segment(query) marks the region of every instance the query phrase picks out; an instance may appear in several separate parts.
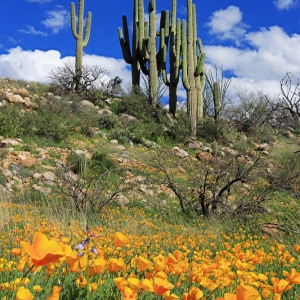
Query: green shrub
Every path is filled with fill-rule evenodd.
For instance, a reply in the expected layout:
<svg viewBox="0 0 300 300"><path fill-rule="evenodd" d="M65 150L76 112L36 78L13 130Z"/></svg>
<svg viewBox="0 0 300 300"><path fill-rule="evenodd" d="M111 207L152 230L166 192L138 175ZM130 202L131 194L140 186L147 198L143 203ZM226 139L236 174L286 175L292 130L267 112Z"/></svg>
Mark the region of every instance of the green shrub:
<svg viewBox="0 0 300 300"><path fill-rule="evenodd" d="M119 129L114 129L109 132L109 139L114 139L118 140L118 142L123 144L127 144L131 142L138 141L139 143L139 140L136 134L128 129L126 128L117 128Z"/></svg>
<svg viewBox="0 0 300 300"><path fill-rule="evenodd" d="M99 128L104 129L111 129L115 127L118 121L116 116L114 115L101 115L99 118L98 124Z"/></svg>
<svg viewBox="0 0 300 300"><path fill-rule="evenodd" d="M115 168L115 164L113 160L108 156L108 154L100 152L94 152L89 163L89 168L93 174L102 174L108 170L114 169Z"/></svg>

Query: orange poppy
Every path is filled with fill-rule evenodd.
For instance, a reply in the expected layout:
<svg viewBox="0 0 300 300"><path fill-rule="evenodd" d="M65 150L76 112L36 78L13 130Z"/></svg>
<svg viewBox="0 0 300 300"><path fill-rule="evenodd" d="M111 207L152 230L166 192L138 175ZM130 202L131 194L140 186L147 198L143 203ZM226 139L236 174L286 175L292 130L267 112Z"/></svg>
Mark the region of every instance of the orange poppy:
<svg viewBox="0 0 300 300"><path fill-rule="evenodd" d="M48 240L47 236L40 232L34 234L34 237L33 246L29 245L31 244L27 242L21 242L21 245L23 249L27 252L35 266L42 266L48 264L57 260L64 256L64 254L62 248L53 240Z"/></svg>

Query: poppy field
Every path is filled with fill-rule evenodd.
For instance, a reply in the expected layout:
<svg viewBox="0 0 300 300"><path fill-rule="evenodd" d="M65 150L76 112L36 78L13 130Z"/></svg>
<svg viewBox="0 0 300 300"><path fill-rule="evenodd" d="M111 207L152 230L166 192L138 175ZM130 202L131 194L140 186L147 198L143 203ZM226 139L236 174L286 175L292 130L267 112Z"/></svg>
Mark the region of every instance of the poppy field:
<svg viewBox="0 0 300 300"><path fill-rule="evenodd" d="M279 239L261 234L256 236L242 227L233 230L219 229L203 220L197 220L198 225L192 226L179 219L175 224L169 224L157 215L150 218L143 210L135 208L124 211L117 209L108 209L88 222L85 218L73 219L66 210L61 217L53 212L49 213L49 208L39 209L33 206L2 203L0 262L0 299L121 299L180 299L187 300L210 299L226 300L279 299L300 299L299 244L288 245Z"/></svg>

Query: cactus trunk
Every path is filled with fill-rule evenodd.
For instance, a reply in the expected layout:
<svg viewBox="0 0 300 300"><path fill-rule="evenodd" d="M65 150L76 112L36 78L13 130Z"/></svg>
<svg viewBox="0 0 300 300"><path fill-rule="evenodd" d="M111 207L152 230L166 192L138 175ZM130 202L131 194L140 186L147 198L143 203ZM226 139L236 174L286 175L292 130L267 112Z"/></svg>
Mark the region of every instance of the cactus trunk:
<svg viewBox="0 0 300 300"><path fill-rule="evenodd" d="M220 89L219 84L218 82L214 82L213 89L213 96L214 104L215 116L215 120L218 120L220 117L221 104Z"/></svg>
<svg viewBox="0 0 300 300"><path fill-rule="evenodd" d="M87 44L89 39L91 23L92 14L90 11L88 14L84 39L83 38L83 32L84 10L84 0L79 0L78 23L78 31L76 31L76 26L75 5L72 1L71 6L71 21L72 33L76 41L76 46L75 69L75 76L74 80L75 86L75 91L80 93L82 84L82 61L83 49Z"/></svg>
<svg viewBox="0 0 300 300"><path fill-rule="evenodd" d="M140 56L138 47L139 45L139 34L138 30L139 14L139 0L134 0L133 19L132 45L130 50L130 44L128 26L126 15L122 17L123 22L124 38L123 36L122 29L118 27L119 38L124 60L129 64L131 64L132 70L132 85L139 86L140 84L140 61L142 61Z"/></svg>
<svg viewBox="0 0 300 300"><path fill-rule="evenodd" d="M192 4L192 0L187 0L188 22L188 28L186 28L186 22L184 19L182 23L182 79L183 85L187 92L187 108L188 120L190 127L190 136L192 139L196 139L196 135L197 121L203 117L203 100L204 76L204 70L205 54L203 50L202 44L200 39L196 39L197 32L196 31L196 11L195 4Z"/></svg>

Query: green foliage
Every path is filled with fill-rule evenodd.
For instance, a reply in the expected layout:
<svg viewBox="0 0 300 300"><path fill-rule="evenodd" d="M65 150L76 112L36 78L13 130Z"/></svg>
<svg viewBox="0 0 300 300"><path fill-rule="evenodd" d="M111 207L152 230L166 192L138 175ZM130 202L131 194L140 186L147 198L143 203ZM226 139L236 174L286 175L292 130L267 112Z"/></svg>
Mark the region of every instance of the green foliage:
<svg viewBox="0 0 300 300"><path fill-rule="evenodd" d="M93 174L97 174L99 175L109 170L111 170L115 168L116 166L114 162L109 156L107 153L101 152L94 152L89 163L89 167L91 171Z"/></svg>
<svg viewBox="0 0 300 300"><path fill-rule="evenodd" d="M0 135L6 137L23 137L25 133L25 129L24 126L26 122L26 115L20 111L22 110L17 106L12 104L9 104L1 108L0 113Z"/></svg>
<svg viewBox="0 0 300 300"><path fill-rule="evenodd" d="M117 123L117 117L114 115L101 115L99 118L98 125L100 129L111 129L115 127Z"/></svg>
<svg viewBox="0 0 300 300"><path fill-rule="evenodd" d="M139 140L135 134L128 129L126 128L117 128L119 129L114 129L109 132L109 138L110 140L114 139L118 140L119 143L127 144Z"/></svg>

